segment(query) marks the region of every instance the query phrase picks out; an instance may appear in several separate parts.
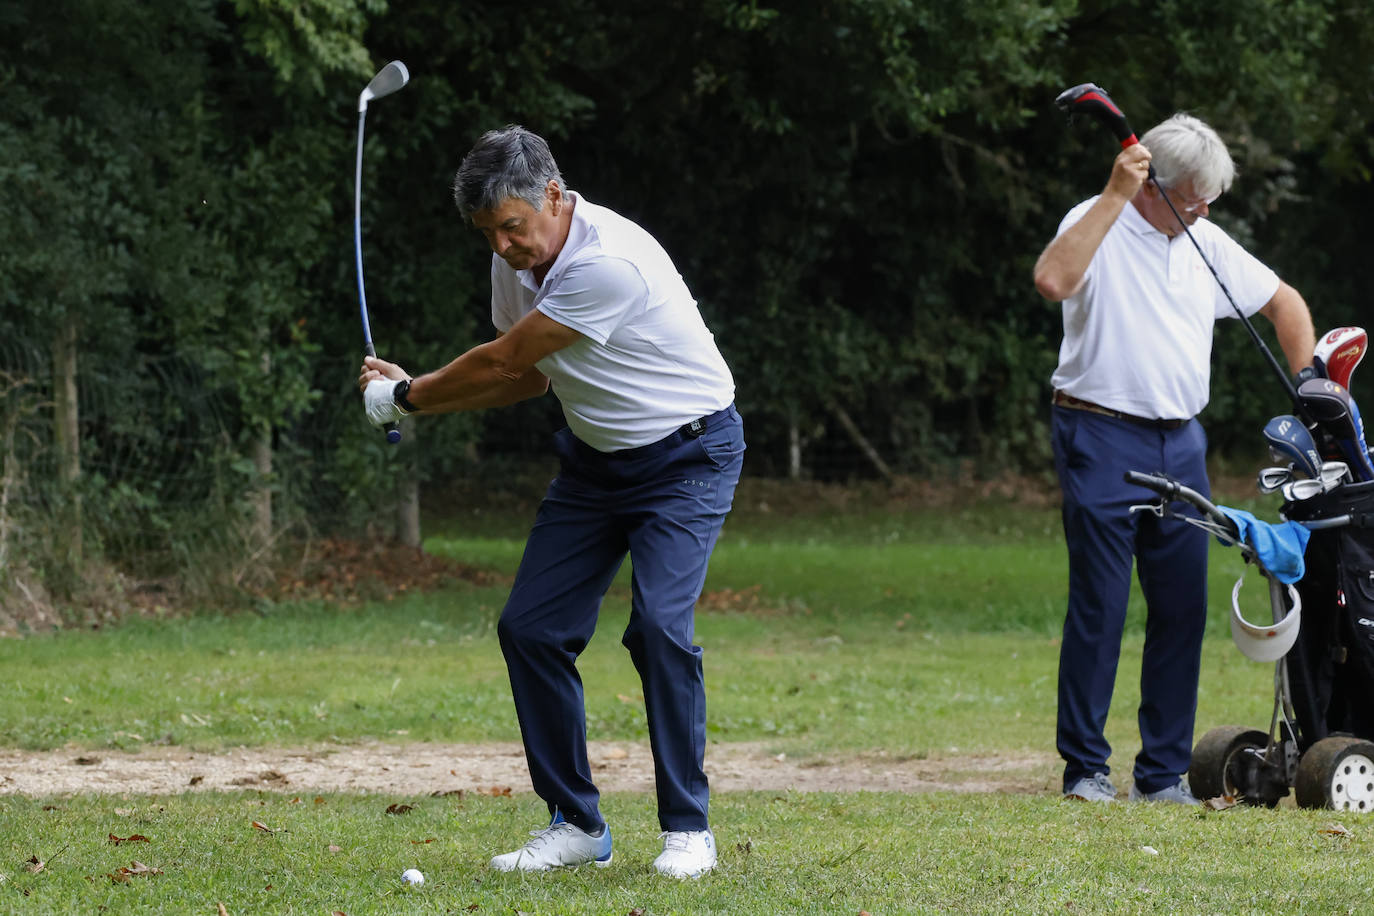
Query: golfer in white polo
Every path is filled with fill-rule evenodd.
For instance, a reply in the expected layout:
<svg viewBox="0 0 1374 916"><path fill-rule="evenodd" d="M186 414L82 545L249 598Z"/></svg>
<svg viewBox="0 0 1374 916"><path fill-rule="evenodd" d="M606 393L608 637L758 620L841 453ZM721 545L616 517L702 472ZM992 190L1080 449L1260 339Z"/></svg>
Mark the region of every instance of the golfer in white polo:
<svg viewBox="0 0 1374 916"><path fill-rule="evenodd" d="M499 336L433 372L412 378L397 365L368 357L360 378L369 417L377 426L406 415L503 406L553 389L568 424L553 437L561 467L538 510L512 590L498 626L534 790L547 803L551 822L522 847L490 860L497 870L535 870L612 861L612 843L588 762L582 685L575 662L593 634L601 601L628 553L633 563L631 617L622 639L642 679L664 849L653 864L662 875L693 878L715 867L716 849L708 818L708 783L704 772L705 696L700 648L694 645L694 611L713 547L732 502L745 448L732 377L685 284L663 248L637 224L566 189L546 142L518 125L486 133L464 159L454 184L457 204L491 245L492 317Z"/></svg>

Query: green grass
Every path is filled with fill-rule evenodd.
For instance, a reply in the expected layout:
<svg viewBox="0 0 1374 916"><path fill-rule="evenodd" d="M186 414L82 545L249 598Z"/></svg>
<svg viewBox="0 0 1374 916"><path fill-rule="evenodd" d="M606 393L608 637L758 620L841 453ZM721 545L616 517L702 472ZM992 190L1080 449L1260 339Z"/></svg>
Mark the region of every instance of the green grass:
<svg viewBox="0 0 1374 916"><path fill-rule="evenodd" d="M0 913L165 912L324 912L632 913L1177 912L1360 912L1372 895L1370 824L1348 819L1349 837L1326 832L1329 812L1235 809L1207 815L1153 806L1086 807L1058 800L1056 769L1040 795L715 793L712 803L723 867L701 882L667 882L651 874L657 831L652 797L612 792L604 801L618 841L612 868L530 877L490 874L485 859L518 843L540 819L541 804L530 796L443 798L194 793L155 797L0 798ZM957 510L769 513L742 508L719 545L698 627L708 678L708 729L712 743L759 742L794 759L833 759L864 752L954 760L980 754L1052 754L1058 633L1065 589L1063 548L1054 509L971 507ZM67 632L0 642L0 747L129 748L167 742L199 749L363 740L463 742L518 739L494 627L506 589L461 586L439 593L352 605L290 604L259 614L138 622L95 632ZM1216 547L1197 727L1268 724L1273 668L1247 662L1230 643L1224 621L1230 585L1241 566L1236 552ZM624 576L607 598L597 636L581 661L593 740L645 740L639 684L619 641L629 602ZM466 520L434 534L428 549L510 574L522 547L510 519ZM1117 774L1128 775L1137 744L1135 716L1143 612L1137 596L1132 608L1109 728ZM163 872L117 883L107 876L136 859ZM430 876L422 889L403 890L397 876L412 864ZM116 846L107 838L135 833L151 842ZM393 801L417 806L408 816L386 815ZM34 856L51 864L35 875L23 866Z"/></svg>
<svg viewBox="0 0 1374 916"><path fill-rule="evenodd" d="M150 798L7 799L0 812L0 912L47 913L107 912L212 913L219 902L231 913L596 913L701 914L996 912L1086 913L1365 912L1374 890L1374 838L1357 823L1349 837L1325 831L1332 819L1317 811L1238 809L1205 815L1173 807L1068 805L1055 798L1004 795L723 793L712 801L722 859L718 871L697 882L668 881L653 874L650 864L658 849L649 798L608 796L604 807L616 837L616 858L610 867L532 876L490 873L484 861L522 837L542 807L530 797L392 798L336 795L304 797L247 792ZM136 862L161 871L118 882L109 877ZM404 889L398 875L415 866L428 876L422 888ZM406 816L387 815L386 806L400 800L415 806ZM50 863L37 875L22 866L32 856ZM149 841L114 845L111 836L146 836Z"/></svg>

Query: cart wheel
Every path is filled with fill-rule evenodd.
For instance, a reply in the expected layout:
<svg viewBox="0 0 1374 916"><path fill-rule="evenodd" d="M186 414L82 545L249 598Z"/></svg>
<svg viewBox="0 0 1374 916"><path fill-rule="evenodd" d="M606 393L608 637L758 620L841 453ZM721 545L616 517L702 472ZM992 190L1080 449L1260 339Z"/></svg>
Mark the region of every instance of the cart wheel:
<svg viewBox="0 0 1374 916"><path fill-rule="evenodd" d="M1205 800L1222 796L1256 798L1256 787L1244 785L1241 770L1237 765L1239 754L1248 749L1262 750L1268 746L1269 736L1264 732L1239 726L1222 726L1208 731L1197 743L1193 751L1188 777L1190 788L1198 799Z"/></svg>
<svg viewBox="0 0 1374 916"><path fill-rule="evenodd" d="M1295 780L1295 795L1298 806L1308 808L1328 808L1358 812L1374 812L1374 743L1349 736L1331 736L1315 743L1300 759Z"/></svg>

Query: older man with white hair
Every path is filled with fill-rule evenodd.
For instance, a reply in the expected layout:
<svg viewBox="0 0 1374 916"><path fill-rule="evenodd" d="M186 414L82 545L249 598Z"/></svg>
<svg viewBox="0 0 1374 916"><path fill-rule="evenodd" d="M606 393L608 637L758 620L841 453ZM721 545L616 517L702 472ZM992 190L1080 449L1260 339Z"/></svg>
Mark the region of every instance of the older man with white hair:
<svg viewBox="0 0 1374 916"><path fill-rule="evenodd" d="M1063 521L1069 556L1069 596L1059 663L1057 748L1065 761L1064 796L1107 803L1117 797L1107 767L1111 749L1104 735L1117 669L1134 559L1147 607L1138 717L1142 745L1134 766L1131 800L1197 804L1183 778L1190 762L1206 604L1207 535L1182 522L1129 511L1129 505L1149 501L1153 493L1122 482L1125 470L1162 471L1205 495L1210 492L1205 466L1207 438L1196 416L1207 403L1214 322L1236 314L1206 262L1210 262L1243 313L1268 317L1294 373L1310 365L1315 341L1310 313L1299 293L1207 219L1209 208L1232 183L1235 165L1217 132L1196 117L1179 113L1158 125L1117 155L1105 190L1071 209L1035 266L1034 283L1044 298L1063 302L1063 340L1053 382L1053 451L1063 495Z"/></svg>

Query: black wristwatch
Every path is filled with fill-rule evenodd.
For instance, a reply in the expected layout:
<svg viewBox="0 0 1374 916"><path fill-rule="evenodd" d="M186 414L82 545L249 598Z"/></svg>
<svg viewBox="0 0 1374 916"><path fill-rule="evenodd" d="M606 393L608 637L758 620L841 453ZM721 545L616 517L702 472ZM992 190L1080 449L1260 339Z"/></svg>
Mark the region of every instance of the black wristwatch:
<svg viewBox="0 0 1374 916"><path fill-rule="evenodd" d="M393 401L408 413L414 413L420 410L408 400L408 394L411 384L411 379L403 379L393 388Z"/></svg>

